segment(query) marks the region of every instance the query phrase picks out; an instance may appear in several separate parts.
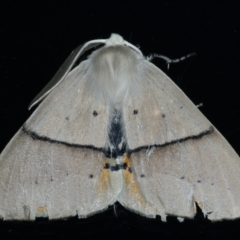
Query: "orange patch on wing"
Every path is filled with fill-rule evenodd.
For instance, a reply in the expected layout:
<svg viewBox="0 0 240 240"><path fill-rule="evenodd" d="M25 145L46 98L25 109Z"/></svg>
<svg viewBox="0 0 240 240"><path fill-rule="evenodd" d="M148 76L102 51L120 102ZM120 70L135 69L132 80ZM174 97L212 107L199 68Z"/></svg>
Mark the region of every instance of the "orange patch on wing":
<svg viewBox="0 0 240 240"><path fill-rule="evenodd" d="M140 190L135 180L134 175L133 173L129 171L129 169L131 166L130 157L126 154L124 161L125 165L126 163L128 167L129 168L125 170L124 168L123 172L123 176L126 184L126 188L129 193L129 194L133 195L137 202L138 201L141 205L145 205L145 201L141 194Z"/></svg>
<svg viewBox="0 0 240 240"><path fill-rule="evenodd" d="M102 190L107 189L110 183L110 176L109 169L105 169L103 168L100 179L99 185L99 189ZM106 165L107 161L105 158L104 162L104 166Z"/></svg>
<svg viewBox="0 0 240 240"><path fill-rule="evenodd" d="M38 207L37 210L37 214L42 215L47 215L47 210L46 206L40 206L42 207Z"/></svg>
<svg viewBox="0 0 240 240"><path fill-rule="evenodd" d="M203 202L197 202L198 206L202 209L200 210L203 210Z"/></svg>

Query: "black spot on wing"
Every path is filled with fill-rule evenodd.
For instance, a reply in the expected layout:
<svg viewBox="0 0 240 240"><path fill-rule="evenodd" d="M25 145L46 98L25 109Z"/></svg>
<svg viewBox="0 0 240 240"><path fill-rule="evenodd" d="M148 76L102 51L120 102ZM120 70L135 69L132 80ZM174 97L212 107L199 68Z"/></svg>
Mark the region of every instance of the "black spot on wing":
<svg viewBox="0 0 240 240"><path fill-rule="evenodd" d="M136 108L133 112L134 115L138 114L138 110Z"/></svg>
<svg viewBox="0 0 240 240"><path fill-rule="evenodd" d="M98 114L98 112L94 110L92 114L93 114L93 115L95 118Z"/></svg>

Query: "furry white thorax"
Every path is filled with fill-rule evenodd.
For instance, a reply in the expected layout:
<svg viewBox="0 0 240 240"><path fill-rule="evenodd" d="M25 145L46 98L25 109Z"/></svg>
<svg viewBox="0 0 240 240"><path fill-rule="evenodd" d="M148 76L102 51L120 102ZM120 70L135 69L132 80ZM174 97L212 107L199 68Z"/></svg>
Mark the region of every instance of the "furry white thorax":
<svg viewBox="0 0 240 240"><path fill-rule="evenodd" d="M90 55L89 59L89 63L87 73L88 80L91 87L91 90L96 97L100 100L109 101L113 104L117 104L123 102L130 93L132 94L135 92L140 90L139 87L142 84L138 84L139 74L143 71L139 70L142 68L142 61L145 58L129 46L126 46L124 41L122 37L116 34L112 34L111 38L107 40L105 46L95 51Z"/></svg>

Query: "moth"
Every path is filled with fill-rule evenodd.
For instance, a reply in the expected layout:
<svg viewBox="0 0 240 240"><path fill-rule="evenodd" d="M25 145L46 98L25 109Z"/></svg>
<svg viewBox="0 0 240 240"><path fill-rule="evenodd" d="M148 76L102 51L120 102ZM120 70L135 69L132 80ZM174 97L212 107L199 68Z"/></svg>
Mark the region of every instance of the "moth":
<svg viewBox="0 0 240 240"><path fill-rule="evenodd" d="M200 207L205 216L212 220L232 219L240 217L240 158L220 133L203 115L199 110L173 82L169 77L144 57L139 49L114 33L109 39L89 41L73 51L54 78L32 102L31 107L41 101L41 103L8 144L0 155L0 216L5 220L33 220L37 217L46 217L56 219L77 216L83 218L104 210L117 201L128 209L149 218L155 218L158 214L165 221L167 214L185 218L193 218L196 212L196 203ZM92 52L90 56L73 69L73 66L79 57L86 51L101 44L104 45Z"/></svg>

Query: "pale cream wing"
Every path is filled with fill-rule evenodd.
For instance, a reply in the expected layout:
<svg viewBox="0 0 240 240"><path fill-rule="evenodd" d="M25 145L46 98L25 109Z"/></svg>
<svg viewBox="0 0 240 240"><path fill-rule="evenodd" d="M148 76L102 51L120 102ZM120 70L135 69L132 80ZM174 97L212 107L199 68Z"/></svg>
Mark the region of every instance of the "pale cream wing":
<svg viewBox="0 0 240 240"><path fill-rule="evenodd" d="M76 68L51 92L17 133L3 151L0 157L0 216L6 219L34 219L38 216L47 216L51 219L62 218L73 216L85 217L94 213L105 209L116 201L117 193L121 190L122 178L120 172L113 172L104 168L107 161L103 152L108 136L107 128L109 111L108 106L95 99L91 92L91 80L87 79L86 74L88 61L84 61Z"/></svg>
<svg viewBox="0 0 240 240"><path fill-rule="evenodd" d="M204 213L211 220L231 219L240 217L240 161L239 157L229 144L185 95L168 77L149 62L146 72L143 95L139 96L132 94L126 102L123 108L123 116L129 150L129 166L132 171L125 179L125 184L119 200L126 207L149 217L160 215L164 218L169 214L182 217L193 217L196 212L195 201L200 206Z"/></svg>
<svg viewBox="0 0 240 240"><path fill-rule="evenodd" d="M144 146L154 145L155 144L160 145L190 136L198 135L203 132L210 130L211 124L197 108L175 84L170 78L150 62L143 59L141 74L136 74L137 77L142 78L135 81L142 84L142 90L138 92L134 92L128 95L128 97L123 106L123 115L129 149L132 150Z"/></svg>
<svg viewBox="0 0 240 240"><path fill-rule="evenodd" d="M69 74L43 101L27 121L25 124L26 131L31 132L39 136L46 137L54 141L84 146L91 146L95 148L104 148L107 140L107 129L109 110L108 105L95 98L93 93L91 90L91 85L94 80L90 79L87 72L89 61L84 61Z"/></svg>
<svg viewBox="0 0 240 240"><path fill-rule="evenodd" d="M105 162L103 153L91 149L85 148L72 147L40 140L34 140L20 129L1 154L0 163L0 174L1 178L0 183L0 216L5 219L32 220L39 216L48 217L51 219L63 218L77 215L80 217L85 217L97 212L102 211L115 202L117 193L120 191L114 184L110 171L104 168Z"/></svg>
<svg viewBox="0 0 240 240"><path fill-rule="evenodd" d="M123 205L148 217L155 217L155 215L161 215L164 219L166 215L172 215L193 218L196 212L195 201L210 220L232 219L240 217L240 164L239 157L229 144L215 128L214 133L204 136L199 139L190 139L180 143L171 144L167 146L154 148L148 150L144 149L138 152L132 154L130 159L132 172L132 185L134 182L136 191L129 190L128 183L119 200ZM125 178L126 183L129 181Z"/></svg>

